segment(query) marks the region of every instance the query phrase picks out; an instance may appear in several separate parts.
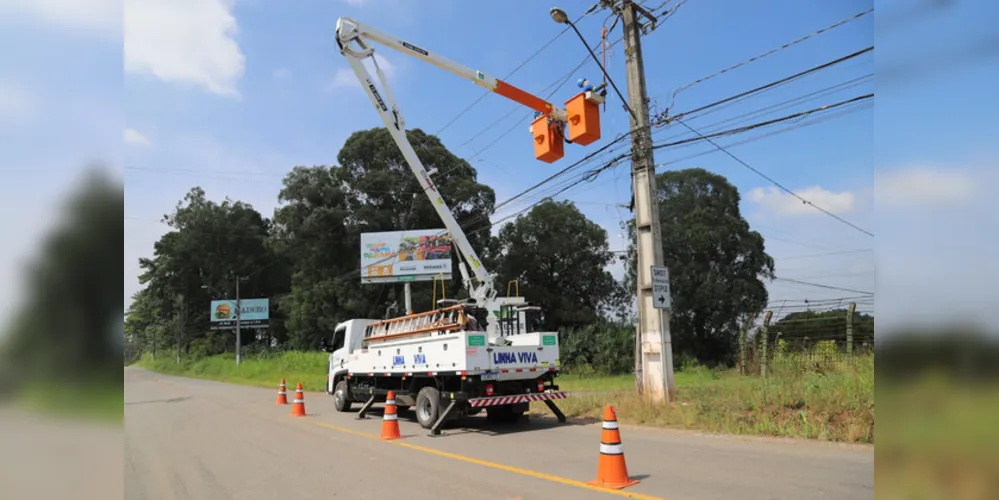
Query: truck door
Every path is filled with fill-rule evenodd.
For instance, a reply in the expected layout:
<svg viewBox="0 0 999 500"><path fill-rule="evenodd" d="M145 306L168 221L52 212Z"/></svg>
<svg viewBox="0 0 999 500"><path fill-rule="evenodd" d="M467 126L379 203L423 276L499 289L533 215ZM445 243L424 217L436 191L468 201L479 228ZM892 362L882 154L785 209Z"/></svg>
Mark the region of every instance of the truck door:
<svg viewBox="0 0 999 500"><path fill-rule="evenodd" d="M350 349L345 348L346 328L345 324L336 330L333 336L330 349L331 355L331 367L330 380L333 381L333 376L340 373L346 369L346 359Z"/></svg>

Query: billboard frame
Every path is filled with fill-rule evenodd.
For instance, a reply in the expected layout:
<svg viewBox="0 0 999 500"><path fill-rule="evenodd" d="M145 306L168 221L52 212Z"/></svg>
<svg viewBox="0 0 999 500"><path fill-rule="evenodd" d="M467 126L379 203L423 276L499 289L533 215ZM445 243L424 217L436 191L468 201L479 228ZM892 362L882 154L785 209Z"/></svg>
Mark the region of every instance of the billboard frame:
<svg viewBox="0 0 999 500"><path fill-rule="evenodd" d="M433 280L442 276L447 280L451 280L453 276L452 261L453 241L446 228L362 233L360 244L361 284L409 283ZM416 249L405 251L401 245L405 242L418 245ZM431 255L435 258L425 259L427 245L433 245ZM400 255L413 257L400 259Z"/></svg>

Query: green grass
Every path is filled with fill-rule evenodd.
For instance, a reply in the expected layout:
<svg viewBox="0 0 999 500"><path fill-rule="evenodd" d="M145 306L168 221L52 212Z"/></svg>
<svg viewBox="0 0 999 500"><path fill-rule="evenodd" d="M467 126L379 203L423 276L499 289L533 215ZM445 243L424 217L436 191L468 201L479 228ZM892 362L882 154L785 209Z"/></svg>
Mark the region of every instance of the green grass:
<svg viewBox="0 0 999 500"><path fill-rule="evenodd" d="M238 367L233 354L208 357L194 360L183 360L179 365L174 358L160 358L154 361L147 354L136 364L141 367L162 373L264 387L272 387L276 390L281 380L285 379L290 389L301 382L305 391L325 391L328 360L328 354L321 352L282 352L271 356L245 356Z"/></svg>
<svg viewBox="0 0 999 500"><path fill-rule="evenodd" d="M886 498L959 499L978 499L995 498L995 492L999 490L999 456L995 452L999 438L999 384L995 380L974 382L957 379L936 373L912 374L903 381L884 380L877 392L883 400L882 415L881 451L875 458L875 479Z"/></svg>
<svg viewBox="0 0 999 500"><path fill-rule="evenodd" d="M557 381L560 389L570 391L581 391L604 392L627 391L635 388L635 380L632 374L616 375L600 375L596 374L586 375L579 375L568 373L559 376ZM720 380L723 375L719 372L701 368L690 368L676 373L674 379L677 388L708 384Z"/></svg>
<svg viewBox="0 0 999 500"><path fill-rule="evenodd" d="M696 368L676 372L677 401L671 405L656 404L646 400L631 390L633 383L630 376L586 379L560 378L560 386L571 391L580 391L558 405L568 417L599 419L605 406L613 405L621 422L633 424L693 429L725 433L809 438L822 440L855 443L874 443L874 364L872 355L856 359L853 366L829 367L821 372L804 372L797 370L775 371L765 379L754 376L743 376L733 371L720 372ZM532 404L532 413L547 414L549 410L542 404Z"/></svg>
<svg viewBox="0 0 999 500"><path fill-rule="evenodd" d="M49 384L39 383L23 388L18 395L18 404L28 410L66 418L107 422L123 422L123 413L124 397L121 386L97 385L72 386L65 384Z"/></svg>
<svg viewBox="0 0 999 500"><path fill-rule="evenodd" d="M788 368L775 370L765 379L755 376L743 376L731 371L710 370L702 367L685 368L676 373L677 401L671 406L650 403L633 392L634 383L631 375L598 376L594 375L566 374L557 378L560 388L575 393L559 405L568 417L599 419L606 404L615 406L619 420L625 423L693 429L726 433L797 437L856 443L874 443L874 366L873 355L856 358L852 367L840 364L817 371ZM245 357L238 368L232 355L218 356L177 363L172 359L151 360L147 354L137 365L164 373L273 388L284 378L291 388L300 381L308 392L324 390L328 355L321 352L284 352L266 357ZM531 413L548 414L546 406L534 404Z"/></svg>

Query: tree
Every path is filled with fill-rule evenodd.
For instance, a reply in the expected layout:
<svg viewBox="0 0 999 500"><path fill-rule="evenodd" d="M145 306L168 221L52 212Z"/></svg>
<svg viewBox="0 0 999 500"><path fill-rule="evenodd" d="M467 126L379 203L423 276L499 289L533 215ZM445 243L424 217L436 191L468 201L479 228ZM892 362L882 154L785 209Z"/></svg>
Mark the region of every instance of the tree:
<svg viewBox="0 0 999 500"><path fill-rule="evenodd" d="M348 194L339 167L297 167L285 177L279 200L283 205L275 212L275 246L291 263L291 291L281 302L287 314L290 342L294 347L302 349L313 347L320 337L332 330L331 326L346 318L347 311L356 307L351 301L357 299L348 292L352 269L356 268L356 236L351 224L347 200Z"/></svg>
<svg viewBox="0 0 999 500"><path fill-rule="evenodd" d="M759 314L767 304L768 296L763 280L773 278L774 260L765 252L763 236L751 229L739 210L740 196L737 189L722 176L698 168L666 172L657 175L659 212L661 224L665 263L670 273L672 304L670 323L674 353L680 360L691 359L710 365L732 365L736 359L740 316ZM628 259L628 281L631 289L635 290L635 248L631 244ZM634 236L633 221L628 224L629 233Z"/></svg>
<svg viewBox="0 0 999 500"><path fill-rule="evenodd" d="M589 220L569 201L558 202L546 201L536 206L527 214L521 216L501 229L495 243L500 281L517 280L522 295L542 306L545 315L544 326L549 329L578 327L595 322L615 296L617 283L605 268L614 258L609 250L606 231L597 224Z"/></svg>
<svg viewBox="0 0 999 500"><path fill-rule="evenodd" d="M251 206L243 202L226 199L219 203L208 200L203 189L196 187L189 191L171 214L167 214L162 220L174 230L163 235L154 245L154 258L139 260L143 273L139 278L148 291L138 295L128 319L138 321L140 311L155 311L159 334L164 334L172 343L158 336L160 347L168 345L186 351L195 346L199 354L213 354L235 349L234 334L231 330L209 331L208 305L212 299L235 298L235 286L237 277L247 277L240 285L242 298L274 298L287 290L287 271L285 263L268 243L272 224ZM269 334L281 336L281 321L271 323ZM149 327L141 323L127 326L126 331L145 330ZM243 333L242 345L252 344L254 336Z"/></svg>
<svg viewBox="0 0 999 500"><path fill-rule="evenodd" d="M443 224L387 130L377 128L355 132L348 138L337 157L340 166L296 167L285 179L279 198L282 205L276 212L275 244L293 265L291 293L283 301L289 312L289 326L296 348L313 348L323 336L328 336L337 322L353 317L382 318L389 303L397 302L402 311L403 294L401 285L361 285L358 269L361 233L372 232L441 228ZM417 129L406 134L426 167L438 169L433 177L441 197L448 205L476 248L483 248L488 242L489 219L496 199L492 189L477 182L477 173L468 163L449 152L436 137ZM432 285L428 283L413 284L414 308L429 307L432 302ZM457 277L446 285L452 296L461 284Z"/></svg>
<svg viewBox="0 0 999 500"><path fill-rule="evenodd" d="M114 182L95 169L85 180L81 189L72 195L64 209L65 219L46 239L39 250L39 257L32 265L28 275L26 299L23 306L16 312L0 350L0 367L21 380L76 385L87 382L120 383L120 372L114 371L123 353L118 322L120 291L112 277L120 270L113 248L123 243L123 236L119 226L123 213L124 194L121 184Z"/></svg>
<svg viewBox="0 0 999 500"><path fill-rule="evenodd" d="M354 246L356 255L359 250L360 232L445 228L442 221L386 128L380 127L356 132L348 138L337 157L343 171L344 186L347 190L351 219L356 225L358 242ZM428 170L436 170L432 177L442 201L446 203L471 244L479 253L490 243L489 218L495 206L495 194L492 188L478 182L477 172L469 163L450 152L437 137L417 129L407 130L407 137L422 162ZM403 286L372 285L364 287L368 298L375 294L382 299L372 305L372 313L384 314L386 304L395 301L403 305ZM427 282L412 286L414 304L433 305L432 285ZM452 281L446 284L450 296L460 296L463 289L459 273L455 272ZM455 270L459 252L452 252Z"/></svg>

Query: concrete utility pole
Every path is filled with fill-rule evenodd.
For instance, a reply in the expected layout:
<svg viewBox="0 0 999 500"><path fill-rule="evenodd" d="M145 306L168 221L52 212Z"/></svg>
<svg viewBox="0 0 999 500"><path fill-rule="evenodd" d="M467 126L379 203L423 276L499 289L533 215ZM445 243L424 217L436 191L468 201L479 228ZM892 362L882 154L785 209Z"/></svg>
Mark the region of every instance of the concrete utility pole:
<svg viewBox="0 0 999 500"><path fill-rule="evenodd" d="M669 314L659 314L653 306L651 266L664 266L661 231L656 191L655 167L652 147L648 102L641 45L641 24L637 16L642 15L654 22L654 17L630 0L624 0L621 9L624 33L628 95L632 111L630 121L632 136L632 170L636 228L638 321L636 340L636 381L641 380L640 391L655 401L666 399L672 402L675 391L672 370L672 352L669 328Z"/></svg>

